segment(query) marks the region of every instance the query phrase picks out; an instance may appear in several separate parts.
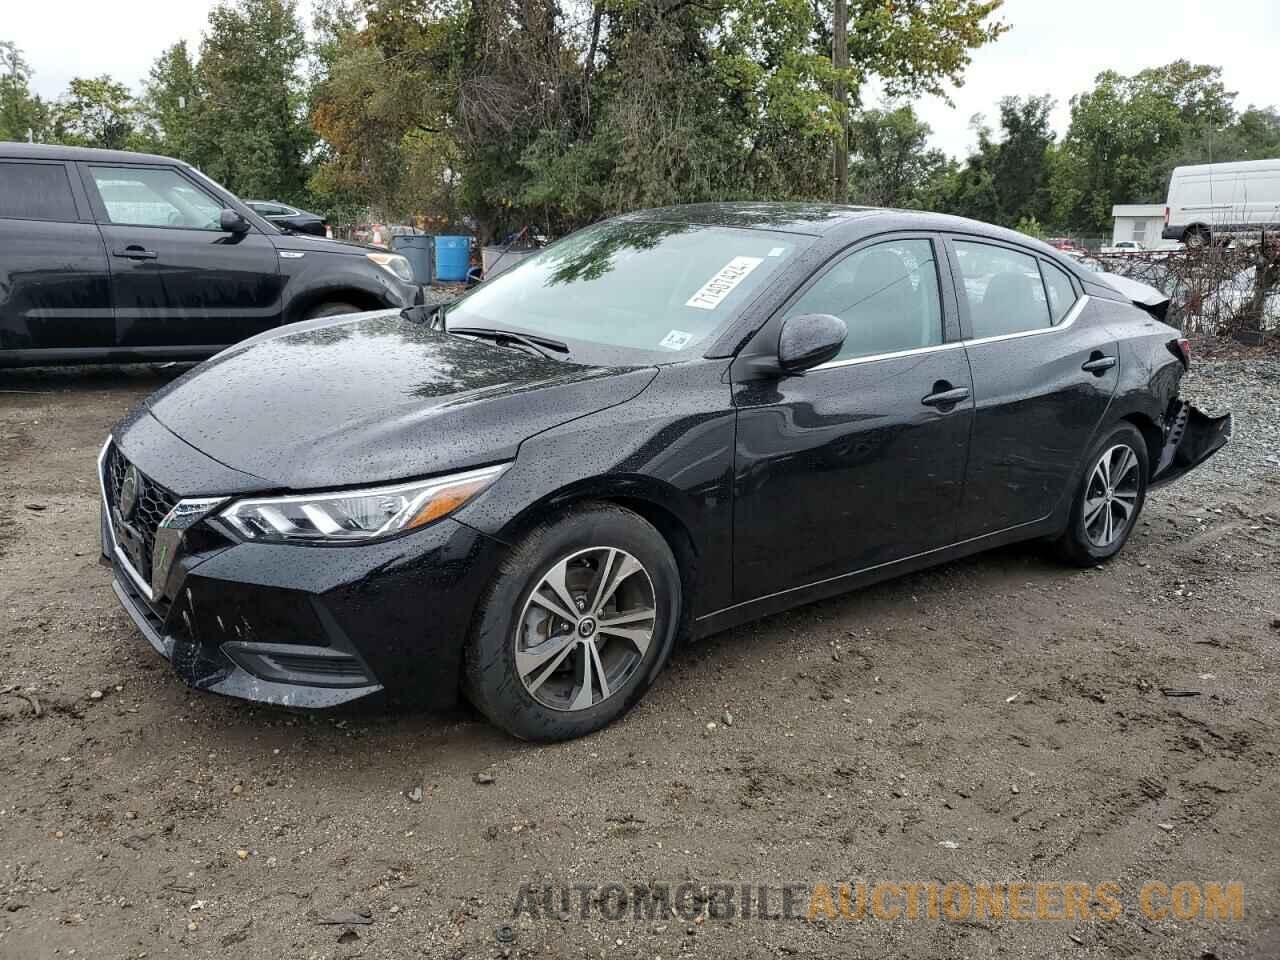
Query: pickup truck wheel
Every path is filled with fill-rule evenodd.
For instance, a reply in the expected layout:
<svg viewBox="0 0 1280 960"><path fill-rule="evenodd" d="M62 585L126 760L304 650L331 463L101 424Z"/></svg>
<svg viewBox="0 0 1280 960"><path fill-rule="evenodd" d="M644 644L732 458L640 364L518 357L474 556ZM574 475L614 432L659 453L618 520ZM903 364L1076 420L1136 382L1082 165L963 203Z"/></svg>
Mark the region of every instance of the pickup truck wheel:
<svg viewBox="0 0 1280 960"><path fill-rule="evenodd" d="M1073 504L1068 527L1058 542L1059 553L1069 562L1082 566L1092 566L1109 560L1122 549L1135 524L1144 504L1149 468L1146 442L1135 426L1125 422L1108 431L1090 451L1086 468Z"/></svg>
<svg viewBox="0 0 1280 960"><path fill-rule="evenodd" d="M303 319L308 320L361 312L359 307L347 302L327 302L311 309L306 313Z"/></svg>

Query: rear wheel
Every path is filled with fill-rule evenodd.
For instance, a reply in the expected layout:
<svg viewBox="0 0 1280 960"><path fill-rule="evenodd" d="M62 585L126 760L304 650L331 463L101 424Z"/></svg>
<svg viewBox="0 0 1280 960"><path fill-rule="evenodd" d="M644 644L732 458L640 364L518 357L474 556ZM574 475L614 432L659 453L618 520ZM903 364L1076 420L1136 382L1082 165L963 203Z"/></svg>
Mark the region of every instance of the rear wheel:
<svg viewBox="0 0 1280 960"><path fill-rule="evenodd" d="M676 632L682 601L679 568L663 536L636 513L611 504L589 504L536 527L515 547L502 565L479 608L466 653L465 685L469 698L491 721L519 738L531 740L561 740L581 736L605 726L640 699L667 660Z"/></svg>
<svg viewBox="0 0 1280 960"><path fill-rule="evenodd" d="M349 303L333 301L324 303L308 311L303 319L309 320L361 312L361 308Z"/></svg>
<svg viewBox="0 0 1280 960"><path fill-rule="evenodd" d="M1133 424L1122 423L1110 430L1091 450L1084 475L1074 501L1068 527L1058 542L1059 551L1068 561L1084 566L1104 562L1119 552L1127 540L1144 504L1149 465L1145 439Z"/></svg>
<svg viewBox="0 0 1280 960"><path fill-rule="evenodd" d="M1187 229L1184 239L1184 243L1188 248L1198 250L1208 246L1210 239L1210 234L1207 228L1200 226L1194 226Z"/></svg>

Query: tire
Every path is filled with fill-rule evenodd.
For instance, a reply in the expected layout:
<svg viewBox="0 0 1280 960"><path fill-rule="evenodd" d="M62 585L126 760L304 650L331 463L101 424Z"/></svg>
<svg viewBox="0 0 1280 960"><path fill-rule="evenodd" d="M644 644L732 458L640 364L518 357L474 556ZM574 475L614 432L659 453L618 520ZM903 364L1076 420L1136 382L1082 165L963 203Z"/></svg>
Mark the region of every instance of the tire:
<svg viewBox="0 0 1280 960"><path fill-rule="evenodd" d="M1139 430L1129 422L1114 425L1092 447L1085 461L1086 466L1073 502L1068 527L1057 542L1058 553L1067 561L1080 566L1092 566L1107 561L1122 550L1144 506L1149 470L1149 461L1146 442ZM1107 497L1107 476L1110 476L1110 496Z"/></svg>
<svg viewBox="0 0 1280 960"><path fill-rule="evenodd" d="M1195 226L1188 229L1185 234L1184 239L1185 246L1189 249L1199 250L1205 248L1210 243L1210 234L1207 228L1199 226Z"/></svg>
<svg viewBox="0 0 1280 960"><path fill-rule="evenodd" d="M302 319L309 320L361 312L361 308L349 303L337 301L324 303L307 311Z"/></svg>
<svg viewBox="0 0 1280 960"><path fill-rule="evenodd" d="M479 604L465 653L464 689L469 699L490 721L521 740L554 741L580 737L600 729L625 712L643 696L668 659L681 618L682 600L680 571L671 550L660 532L636 513L613 504L594 503L576 507L537 526L506 556ZM571 610L547 581L558 579L576 602ZM605 626L611 618L620 621L613 629L626 629L628 634L614 634ZM609 571L603 589L598 581L604 569ZM551 613L551 606L573 618Z"/></svg>

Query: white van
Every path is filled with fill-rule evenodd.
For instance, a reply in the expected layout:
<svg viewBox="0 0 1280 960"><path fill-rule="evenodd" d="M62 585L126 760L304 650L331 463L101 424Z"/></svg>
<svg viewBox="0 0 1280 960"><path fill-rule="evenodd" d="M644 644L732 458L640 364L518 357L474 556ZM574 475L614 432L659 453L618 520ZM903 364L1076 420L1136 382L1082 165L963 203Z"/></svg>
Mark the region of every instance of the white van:
<svg viewBox="0 0 1280 960"><path fill-rule="evenodd" d="M1172 172L1165 212L1164 239L1184 241L1189 247L1207 243L1215 234L1238 233L1280 223L1280 158L1264 160L1176 167Z"/></svg>

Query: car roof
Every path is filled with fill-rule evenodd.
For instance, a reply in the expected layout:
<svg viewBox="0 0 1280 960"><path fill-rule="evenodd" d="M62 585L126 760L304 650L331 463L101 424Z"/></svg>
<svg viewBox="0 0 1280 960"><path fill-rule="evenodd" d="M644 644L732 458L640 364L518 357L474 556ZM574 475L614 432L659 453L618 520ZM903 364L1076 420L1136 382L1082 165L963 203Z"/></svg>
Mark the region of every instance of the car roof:
<svg viewBox="0 0 1280 960"><path fill-rule="evenodd" d="M878 212L878 208L849 206L815 202L764 202L741 201L681 205L638 211L620 218L650 222L675 222L705 225L740 227L823 235L859 216Z"/></svg>
<svg viewBox="0 0 1280 960"><path fill-rule="evenodd" d="M47 144L33 144L17 142L0 142L0 157L11 159L34 159L91 162L121 162L151 164L179 165L186 166L184 162L171 157L133 152Z"/></svg>
<svg viewBox="0 0 1280 960"><path fill-rule="evenodd" d="M1026 234L968 218L923 211L833 204L817 202L725 202L682 205L639 211L619 218L655 222L674 222L790 232L821 236L841 234L849 241L878 233L902 230L939 231L969 235L1029 247L1057 262L1069 262L1060 251Z"/></svg>

